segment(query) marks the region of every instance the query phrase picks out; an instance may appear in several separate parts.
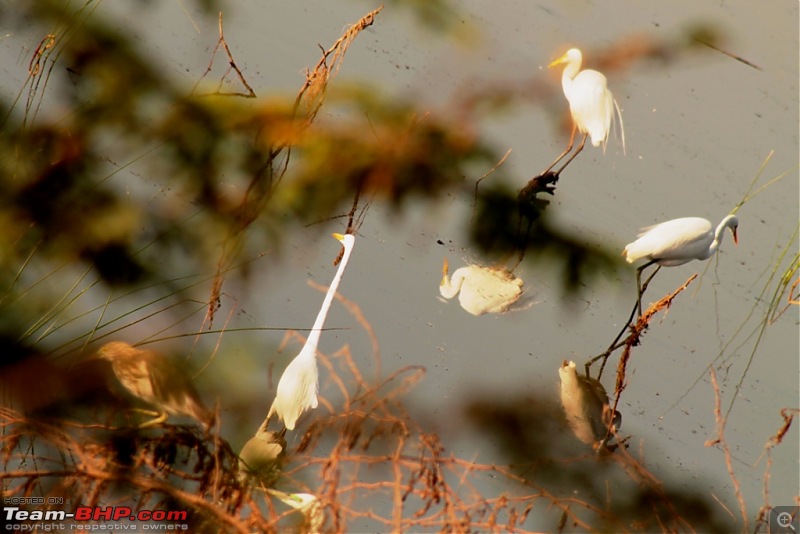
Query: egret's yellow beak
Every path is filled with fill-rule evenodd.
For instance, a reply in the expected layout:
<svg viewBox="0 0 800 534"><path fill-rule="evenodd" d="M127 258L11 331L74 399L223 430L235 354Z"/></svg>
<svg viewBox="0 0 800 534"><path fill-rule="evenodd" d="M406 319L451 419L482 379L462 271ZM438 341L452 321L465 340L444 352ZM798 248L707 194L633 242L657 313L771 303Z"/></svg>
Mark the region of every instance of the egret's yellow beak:
<svg viewBox="0 0 800 534"><path fill-rule="evenodd" d="M735 226L732 230L733 238L735 244L738 245L738 238L737 229Z"/></svg>
<svg viewBox="0 0 800 534"><path fill-rule="evenodd" d="M448 261L445 257L443 264L442 270L443 276L440 285L443 285L447 283L448 272L449 264L448 266Z"/></svg>
<svg viewBox="0 0 800 534"><path fill-rule="evenodd" d="M337 233L333 233L332 236L338 240L338 241L343 242L344 238L344 235Z"/></svg>
<svg viewBox="0 0 800 534"><path fill-rule="evenodd" d="M547 68L551 68L567 61L567 54L564 54L564 55L550 63Z"/></svg>

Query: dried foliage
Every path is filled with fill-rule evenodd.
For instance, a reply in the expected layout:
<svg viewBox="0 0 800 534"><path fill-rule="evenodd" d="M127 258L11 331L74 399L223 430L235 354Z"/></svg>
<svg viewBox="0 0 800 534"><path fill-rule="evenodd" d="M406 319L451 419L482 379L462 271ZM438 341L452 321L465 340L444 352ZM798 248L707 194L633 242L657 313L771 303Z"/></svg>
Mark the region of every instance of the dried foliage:
<svg viewBox="0 0 800 534"><path fill-rule="evenodd" d="M1 410L3 472L0 476L5 495L63 497L75 506L127 506L134 510L186 511L192 532L244 532L292 529L331 532L362 530L403 531L529 531L541 528L567 530L654 531L726 531L730 525L713 514L704 498L660 481L646 466L623 446L613 453L598 455L569 436L559 409L546 398L527 398L505 405L485 401L492 396L479 393L466 410L476 429L492 437L509 464L499 465L462 457L447 450L440 437L412 418L403 400L425 376L424 367L408 366L383 377L376 338L358 306L339 297L373 341L374 378L356 363L347 345L330 356L319 354L325 371L321 407L306 417L286 455L281 476L268 487L243 475L236 454L219 431L203 432L196 427L165 425L145 430L114 422L79 422L69 417L30 417L9 408ZM309 507L287 506L293 495L312 495L314 499ZM680 290L662 299L659 309L666 307ZM121 411L108 403L111 415L118 419ZM109 417L101 408L100 418Z"/></svg>
<svg viewBox="0 0 800 534"><path fill-rule="evenodd" d="M212 52L212 56L207 68L192 90L193 94L200 83L211 71L213 67L216 54L221 46L224 49L227 59L228 68L221 77L216 89L212 94L226 96L236 96L250 98L257 98L255 92L247 81L244 75L236 63L232 53L224 36L223 23L223 13L219 12L218 23L219 39ZM238 80L245 88L247 92L224 92L222 89L227 77L232 71L235 72Z"/></svg>
<svg viewBox="0 0 800 534"><path fill-rule="evenodd" d="M648 531L661 525L671 530L690 530L704 524L714 530L722 529L707 513L684 518L691 505L696 510L701 501L664 486L641 463L623 450L599 462L592 454L560 451L554 436L545 437L551 448L534 446L527 441L537 425L511 419L539 417L558 425L556 413L535 412L528 407L500 416L494 407L491 414L477 405L470 408L477 423L521 455L507 467L466 459L447 451L437 435L425 430L408 415L402 398L425 376L423 367L405 367L374 383L366 381L346 347L322 360L333 388L322 402L329 415L316 413L292 451L274 491L245 483L238 470L236 455L221 435L168 424L151 430L58 420L36 421L8 408L1 411L3 472L0 476L6 496L64 497L75 506L128 506L134 509L187 510L192 532L227 532L274 531L291 525L303 529L303 515L286 508L276 496L302 491L317 497L323 532L340 532L366 529L390 531L530 531L526 524L533 509L554 510L568 528ZM605 496L600 484L603 479L631 487ZM571 496L575 484L594 489L583 497ZM485 493L499 484L503 489L499 494Z"/></svg>

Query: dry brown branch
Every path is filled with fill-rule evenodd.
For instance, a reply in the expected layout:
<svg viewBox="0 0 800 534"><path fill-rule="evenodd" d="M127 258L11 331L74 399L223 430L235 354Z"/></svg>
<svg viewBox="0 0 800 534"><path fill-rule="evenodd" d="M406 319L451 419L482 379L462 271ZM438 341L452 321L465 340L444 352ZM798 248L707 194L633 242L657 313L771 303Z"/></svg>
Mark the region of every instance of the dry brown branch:
<svg viewBox="0 0 800 534"><path fill-rule="evenodd" d="M340 38L327 50L322 49L322 57L312 71L306 71L306 81L296 97L294 108L296 113L299 109L301 104L305 104L304 117L308 123L312 122L323 103L328 80L337 73L340 67L349 46L360 32L373 24L375 17L384 7L380 6L363 17L357 22L348 28ZM328 65L328 58L331 58L331 66Z"/></svg>
<svg viewBox="0 0 800 534"><path fill-rule="evenodd" d="M314 495L321 508L322 531L346 532L366 521L373 529L397 532L432 531L530 531L529 518L534 507L562 522L563 530L691 530L659 480L625 451L612 456L609 465L632 481L647 495L652 517L638 525L627 523L615 515L618 496L611 493L596 499L549 488L547 480L536 480L536 466L494 465L459 456L447 450L438 435L423 426L407 413L403 398L425 375L425 369L412 365L370 382L362 371L370 356L355 357L346 345L330 356L321 353L321 395L327 409L310 412L300 422L294 447L288 447L286 465L274 491L254 492L238 479L237 458L223 438L184 427L165 425L145 434L135 429L100 425L33 422L13 411L0 410L0 455L3 459L2 485L12 495L79 495L89 504L110 501L142 510L164 502L191 511L193 531L235 532L284 530L297 523L303 513L285 508L274 495L296 490ZM585 462L589 470L598 463L593 453L577 459L560 457L547 459L575 472L574 462ZM367 322L354 304L347 309L362 322ZM285 338L302 338L295 331ZM124 483L125 491L113 490ZM376 345L372 357L378 361Z"/></svg>
<svg viewBox="0 0 800 534"><path fill-rule="evenodd" d="M521 524L528 516L536 499L545 498L549 504L571 510L587 510L604 516L602 510L575 499L561 499L538 487L535 493L525 492L520 496L502 495L497 497L482 495L480 479L504 478L525 485L531 484L504 467L481 464L448 455L436 435L424 432L408 417L400 404L399 394L422 376L418 373L407 374L414 369L405 369L377 385L359 384L355 388L366 393L346 398L338 412L312 422L297 450L297 465L288 467L285 473L287 480L293 480L297 475L318 472L324 484L314 494L322 497L332 531L344 531L356 519L368 518L393 531L412 531L422 529L453 530L496 530L501 527L512 532L525 531ZM354 365L350 352L344 348L331 358L320 357L330 373L350 373ZM364 496L378 498L383 493L393 504L384 516ZM572 524L591 531L591 524L570 511ZM340 376L339 381L353 383L352 376ZM447 482L450 478L458 482L456 487ZM321 454L312 454L316 449L322 449ZM387 446L392 450L381 453Z"/></svg>
<svg viewBox="0 0 800 534"><path fill-rule="evenodd" d="M652 305L633 323L633 319L636 308L632 311L627 324L604 352L588 360L585 365L587 377L590 368L596 361L602 360L601 366L597 376L598 381L601 377L607 361L611 354L619 348L624 347L617 368L617 375L615 385L615 401L613 410L617 409L620 395L625 386L626 367L633 347L638 346L642 336L647 329L652 318L660 311L664 309L669 309L675 297L687 287L698 275L694 274L681 286ZM626 330L630 330L628 336L619 341Z"/></svg>
<svg viewBox="0 0 800 534"><path fill-rule="evenodd" d="M787 302L785 306L778 311L777 306L769 319L769 324L773 324L793 305L797 306L800 305L800 278L797 278L792 285L788 288L787 297ZM788 281L783 285L788 285ZM792 273L795 271L789 271Z"/></svg>
<svg viewBox="0 0 800 534"><path fill-rule="evenodd" d="M35 49L29 62L28 69L29 76L37 76L41 69L41 64L46 51L52 48L55 44L55 35L51 34L48 34L41 40Z"/></svg>
<svg viewBox="0 0 800 534"><path fill-rule="evenodd" d="M63 37L63 32L57 35L51 33L42 38L34 50L28 64L28 76L25 84L28 88L25 104L25 114L23 125L30 119L34 119L44 99L44 94L57 59L61 51L61 41Z"/></svg>
<svg viewBox="0 0 800 534"><path fill-rule="evenodd" d="M714 412L717 429L716 437L705 442L705 447L717 446L722 450L729 476L732 482L734 490L739 506L745 532L749 531L749 521L746 506L739 482L735 475L732 457L729 447L725 439L724 433L726 422L726 418L722 415L721 406L721 395L718 384L715 370L711 367L710 372L710 376L715 397L715 403Z"/></svg>
<svg viewBox="0 0 800 534"><path fill-rule="evenodd" d="M766 455L766 463L764 472L763 493L764 502L760 509L756 519L756 525L768 523L768 516L771 509L770 499L769 484L771 476L773 459L772 458L772 449L782 443L785 436L790 428L795 416L800 415L800 408L782 408L780 412L783 422L775 434L768 439L764 446L764 451L763 455ZM800 496L795 498L796 504L800 504Z"/></svg>
<svg viewBox="0 0 800 534"><path fill-rule="evenodd" d="M0 410L4 468L0 476L6 494L30 495L34 491L41 495L70 497L74 503L87 506L96 506L107 501L106 493L113 487L122 485L135 488L134 492L118 499L116 503L138 509L156 506L163 498L194 512L197 521L220 524L228 532L247 532L259 523L260 519L244 519L228 513L227 509L241 507L246 500L236 478L236 456L224 440L175 426L166 426L162 434L154 436L141 433L134 429L121 429L120 441L106 441L113 436L107 429L95 430L34 421L8 408ZM185 460L192 468L185 471L180 468ZM125 448L118 448L125 441Z"/></svg>
<svg viewBox="0 0 800 534"><path fill-rule="evenodd" d="M200 96L214 95L221 96L236 96L248 98L256 98L256 94L245 78L235 61L232 53L224 37L223 24L223 14L220 10L218 17L218 27L219 37L212 53L211 58L206 70L192 88L191 94L195 94L195 91L202 80L211 72L216 54L221 47L224 49L227 56L228 68L221 77L215 91L201 95ZM231 71L235 72L239 80L242 84L246 88L247 92L226 92L222 91L223 84Z"/></svg>
<svg viewBox="0 0 800 534"><path fill-rule="evenodd" d="M665 507L670 513L671 519L678 525L687 531L694 531L692 527L681 515L672 503L669 496L665 490L662 482L652 473L646 468L642 460L638 460L631 455L628 449L624 447L620 447L615 453L612 458L629 474L630 478L639 484L644 490L655 493L658 497L661 505ZM665 527L664 531L671 530Z"/></svg>
<svg viewBox="0 0 800 534"><path fill-rule="evenodd" d="M615 385L615 397L614 410L617 409L621 394L625 387L626 369L633 347L638 346L640 342L641 337L649 326L650 322L655 315L663 310L667 311L678 294L685 290L692 281L698 277L696 273L687 279L680 287L651 305L637 320L635 324L630 327L631 331L629 335L624 341L624 348L618 364Z"/></svg>
<svg viewBox="0 0 800 534"><path fill-rule="evenodd" d="M509 148L503 156L490 170L485 173L476 181L475 186L474 196L473 203L473 209L477 202L479 183L484 179L495 172L506 160L512 151L514 149Z"/></svg>
<svg viewBox="0 0 800 534"><path fill-rule="evenodd" d="M774 436L770 437L768 441L765 445L765 449L768 450L782 443L784 437L789 430L795 416L800 414L800 409L796 408L783 408L780 412L781 416L783 419L783 424L779 429Z"/></svg>
<svg viewBox="0 0 800 534"><path fill-rule="evenodd" d="M270 148L262 169L251 177L249 185L236 212L235 223L230 228L228 238L224 241L210 291L207 316L208 324L213 323L216 309L222 290L225 274L241 248L242 236L263 210L272 196L273 189L277 186L288 169L291 153L291 143L283 142ZM322 57L313 71L307 73L305 82L298 93L293 108L294 116L302 102L306 102L305 125L311 124L322 105L324 93L330 78L340 67L347 49L360 31L371 25L382 6L363 17L346 31L327 51L323 51ZM236 71L243 83L255 97L254 93L233 61L232 55L224 39L222 24L222 15L220 11L219 26L220 37L214 52L222 45L226 51L231 66L225 75L232 69ZM348 225L348 231L354 231L352 217ZM212 53L212 59L203 77L210 71L214 57ZM332 55L332 67L328 67L327 60ZM283 160L282 166L277 164L282 156ZM357 196L354 202L354 211L358 201Z"/></svg>

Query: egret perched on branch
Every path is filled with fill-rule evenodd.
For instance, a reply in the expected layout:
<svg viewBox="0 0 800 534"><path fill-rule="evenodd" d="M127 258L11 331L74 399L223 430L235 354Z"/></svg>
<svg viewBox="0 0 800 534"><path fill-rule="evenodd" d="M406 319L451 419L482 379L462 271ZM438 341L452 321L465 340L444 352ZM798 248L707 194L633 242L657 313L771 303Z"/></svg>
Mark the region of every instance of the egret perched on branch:
<svg viewBox="0 0 800 534"><path fill-rule="evenodd" d="M560 174L569 163L582 151L587 137L591 135L592 145L596 147L602 144L604 152L614 116L615 109L619 121L623 151L625 147L624 127L619 106L607 86L606 76L597 71L589 69L581 71L582 55L580 49L572 48L561 57L548 65L550 67L566 63L562 76L563 91L569 103L573 125L569 143L565 151L545 170L543 174L549 171L570 152L573 146L576 129L584 135L577 149L555 174Z"/></svg>
<svg viewBox="0 0 800 534"><path fill-rule="evenodd" d="M138 349L125 342L113 341L102 346L98 351L97 356L110 362L114 373L122 385L135 396L158 408L157 417L144 423L140 427L150 426L164 422L168 413L191 417L201 422L208 428L213 424L213 413L206 409L188 378L170 361L154 351Z"/></svg>
<svg viewBox="0 0 800 534"><path fill-rule="evenodd" d="M688 217L675 219L641 229L637 240L628 244L622 252L629 264L641 259L650 260L637 269L638 310L641 316L641 295L643 291L641 283L641 272L650 265L658 264L658 268L652 273L643 286L645 287L662 266L678 266L693 260L706 260L717 251L721 243L725 229L729 228L733 236L734 243L738 244L738 218L734 215L727 215L712 233L712 223L705 219L697 217Z"/></svg>
<svg viewBox="0 0 800 534"><path fill-rule="evenodd" d="M522 287L524 283L522 279L516 277L508 271L475 265L467 265L456 270L451 279L448 274L448 262L445 258L443 265L443 276L440 283L440 294L445 298L450 299L459 294L459 301L463 309L473 315L478 316L487 313L501 313L507 311L514 303L518 301L523 292Z"/></svg>
<svg viewBox="0 0 800 534"><path fill-rule="evenodd" d="M343 235L339 234L332 235L341 242L344 248L344 253L336 273L329 288L315 322L301 351L290 363L285 370L278 384L276 396L267 416L267 421L276 413L288 430L293 430L300 415L309 408L313 409L318 406L318 374L316 356L317 346L326 317L354 245L355 239L352 234Z"/></svg>

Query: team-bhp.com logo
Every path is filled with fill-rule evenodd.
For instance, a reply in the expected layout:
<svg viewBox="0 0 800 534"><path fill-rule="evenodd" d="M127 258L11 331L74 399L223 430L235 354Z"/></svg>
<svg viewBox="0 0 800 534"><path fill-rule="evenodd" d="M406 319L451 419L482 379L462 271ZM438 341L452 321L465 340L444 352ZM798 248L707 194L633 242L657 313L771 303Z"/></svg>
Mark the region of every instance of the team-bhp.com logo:
<svg viewBox="0 0 800 534"><path fill-rule="evenodd" d="M7 530L11 531L56 530L98 530L99 525L91 522L123 522L116 530L121 530L126 521L147 522L136 526L143 530L188 530L187 520L189 514L185 511L145 510L135 511L129 507L124 506L108 507L93 507L79 506L72 512L54 509L46 510L24 510L18 507L5 506L3 513ZM103 530L110 530L105 524Z"/></svg>

